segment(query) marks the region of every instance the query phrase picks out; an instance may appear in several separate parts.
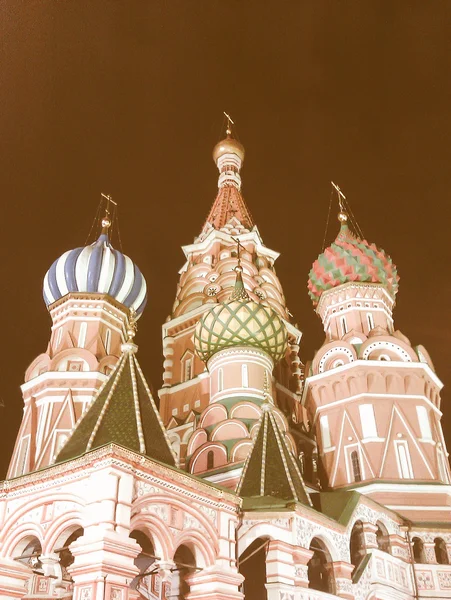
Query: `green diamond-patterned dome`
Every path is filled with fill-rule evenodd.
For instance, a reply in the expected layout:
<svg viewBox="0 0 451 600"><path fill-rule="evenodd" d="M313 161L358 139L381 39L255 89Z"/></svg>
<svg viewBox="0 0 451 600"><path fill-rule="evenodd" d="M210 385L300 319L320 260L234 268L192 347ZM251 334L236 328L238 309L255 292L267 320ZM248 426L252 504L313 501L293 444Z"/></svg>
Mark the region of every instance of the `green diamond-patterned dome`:
<svg viewBox="0 0 451 600"><path fill-rule="evenodd" d="M241 275L241 266L236 268L237 276L234 292L229 301L216 305L203 316L197 324L194 336L195 349L199 357L205 362L218 351L235 346L249 346L258 348L271 356L276 363L284 356L287 346L287 331L285 325L275 311L270 308L251 300L245 290Z"/></svg>

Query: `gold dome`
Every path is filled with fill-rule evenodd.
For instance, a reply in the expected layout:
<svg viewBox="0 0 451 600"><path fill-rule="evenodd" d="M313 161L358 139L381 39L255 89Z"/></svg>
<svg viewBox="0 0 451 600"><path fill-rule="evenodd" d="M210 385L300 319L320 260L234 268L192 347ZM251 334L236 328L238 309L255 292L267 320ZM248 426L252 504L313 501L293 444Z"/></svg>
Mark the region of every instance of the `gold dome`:
<svg viewBox="0 0 451 600"><path fill-rule="evenodd" d="M218 159L225 154L236 154L243 163L244 159L245 151L242 144L235 139L228 135L225 139L217 143L213 151L213 158L216 164Z"/></svg>

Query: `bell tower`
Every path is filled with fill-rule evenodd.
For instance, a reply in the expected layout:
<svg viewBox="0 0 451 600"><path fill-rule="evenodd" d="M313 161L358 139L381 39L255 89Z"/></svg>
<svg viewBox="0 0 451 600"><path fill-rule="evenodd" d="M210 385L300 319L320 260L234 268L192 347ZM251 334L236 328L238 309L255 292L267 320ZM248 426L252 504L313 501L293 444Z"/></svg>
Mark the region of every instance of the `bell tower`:
<svg viewBox="0 0 451 600"><path fill-rule="evenodd" d="M386 253L354 233L348 223L348 216L342 205L339 215L340 229L334 242L316 260L310 272L308 287L316 311L323 323L326 339L308 366L303 401L316 432L324 486L330 489L357 489L413 520L450 521L448 506L451 500L449 464L440 420L440 392L442 385L435 373L431 359L423 346L413 346L408 338L395 328L392 315L399 279L395 265ZM423 513L421 506L429 506Z"/></svg>

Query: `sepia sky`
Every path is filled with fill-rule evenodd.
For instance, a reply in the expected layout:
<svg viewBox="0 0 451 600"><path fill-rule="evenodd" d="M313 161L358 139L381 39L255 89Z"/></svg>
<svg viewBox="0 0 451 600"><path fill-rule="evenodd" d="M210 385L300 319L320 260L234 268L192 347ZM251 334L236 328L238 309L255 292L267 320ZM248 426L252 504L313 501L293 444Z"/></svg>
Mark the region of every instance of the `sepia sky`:
<svg viewBox="0 0 451 600"><path fill-rule="evenodd" d="M394 323L415 345L422 343L432 356L438 374L447 387L451 384L450 311L451 81L451 3L446 1L274 0L78 0L74 3L54 0L2 0L0 11L0 218L2 327L0 397L6 406L0 409L0 477L4 477L22 414L20 386L27 365L48 346L50 319L42 299L42 279L53 261L65 251L85 244L103 191L118 201L122 250L135 261L148 281L149 301L138 328L139 361L155 392L162 383L161 325L171 311L183 255L179 246L191 243L203 225L217 189L217 172L210 151L223 133L223 110L231 114L247 154L242 172L244 196L267 246L282 253L276 264L290 310L303 333L300 356L307 361L323 341L322 327L307 295L307 273L322 247L332 179L344 190L365 237L390 253L401 276ZM446 386L442 400L444 430L451 444L451 394ZM331 243L338 229L334 204L326 240Z"/></svg>

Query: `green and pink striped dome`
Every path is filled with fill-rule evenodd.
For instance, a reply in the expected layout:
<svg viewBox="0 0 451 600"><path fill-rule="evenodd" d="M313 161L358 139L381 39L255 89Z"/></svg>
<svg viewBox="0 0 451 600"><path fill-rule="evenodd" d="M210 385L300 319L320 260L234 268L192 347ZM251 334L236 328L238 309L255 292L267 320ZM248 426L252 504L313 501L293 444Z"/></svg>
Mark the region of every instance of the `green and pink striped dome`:
<svg viewBox="0 0 451 600"><path fill-rule="evenodd" d="M388 292L394 297L397 293L399 278L396 267L389 256L382 250L364 240L357 238L350 230L348 225L344 222L336 239L315 261L309 274L308 288L310 297L316 307L323 292L348 282L377 283L384 285Z"/></svg>

